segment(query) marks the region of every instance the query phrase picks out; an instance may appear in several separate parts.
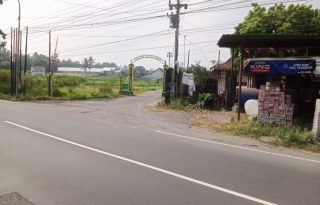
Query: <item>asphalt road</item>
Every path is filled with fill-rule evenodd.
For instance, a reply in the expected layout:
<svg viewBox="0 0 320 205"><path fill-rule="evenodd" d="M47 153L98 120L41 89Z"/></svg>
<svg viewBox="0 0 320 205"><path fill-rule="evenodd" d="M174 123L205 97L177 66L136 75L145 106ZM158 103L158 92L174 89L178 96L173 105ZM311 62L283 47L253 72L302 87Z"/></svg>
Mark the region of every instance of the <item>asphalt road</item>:
<svg viewBox="0 0 320 205"><path fill-rule="evenodd" d="M227 138L219 134L209 134L204 131L188 127L184 114L147 112L144 106L159 97L159 92L150 92L140 96L109 100L63 102L12 102L0 101L0 195L17 192L37 205L46 205L117 204L121 205L132 204L142 205L175 204L208 204L224 205L257 204L320 205L320 159L318 155L261 146L255 147L238 138Z"/></svg>

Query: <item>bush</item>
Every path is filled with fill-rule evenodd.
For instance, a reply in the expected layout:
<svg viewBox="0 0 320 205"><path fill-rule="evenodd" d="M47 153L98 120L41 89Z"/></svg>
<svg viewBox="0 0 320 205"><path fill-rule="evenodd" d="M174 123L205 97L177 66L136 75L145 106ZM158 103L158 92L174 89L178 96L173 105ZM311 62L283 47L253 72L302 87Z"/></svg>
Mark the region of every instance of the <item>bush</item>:
<svg viewBox="0 0 320 205"><path fill-rule="evenodd" d="M48 81L46 77L40 76L34 76L28 75L27 74L25 84L26 82L26 95L34 97L47 96L48 92Z"/></svg>
<svg viewBox="0 0 320 205"><path fill-rule="evenodd" d="M308 130L304 130L299 127L289 127L275 124L265 123L261 123L254 121L250 121L247 119L241 119L241 121L236 123L230 124L221 129L238 135L249 137L256 138L258 139L262 137L273 137L275 143L287 146L297 145L302 146L306 146L309 142L312 136L312 132Z"/></svg>
<svg viewBox="0 0 320 205"><path fill-rule="evenodd" d="M4 95L9 95L10 93L10 71L8 70L0 70L0 93Z"/></svg>
<svg viewBox="0 0 320 205"><path fill-rule="evenodd" d="M99 92L101 92L103 94L111 93L112 91L112 87L109 85L104 85L99 87Z"/></svg>
<svg viewBox="0 0 320 205"><path fill-rule="evenodd" d="M69 89L64 87L60 88L55 88L53 91L53 96L56 97L68 97L69 95Z"/></svg>
<svg viewBox="0 0 320 205"><path fill-rule="evenodd" d="M78 86L86 80L81 77L77 76L59 75L57 75L53 77L53 87L74 87Z"/></svg>

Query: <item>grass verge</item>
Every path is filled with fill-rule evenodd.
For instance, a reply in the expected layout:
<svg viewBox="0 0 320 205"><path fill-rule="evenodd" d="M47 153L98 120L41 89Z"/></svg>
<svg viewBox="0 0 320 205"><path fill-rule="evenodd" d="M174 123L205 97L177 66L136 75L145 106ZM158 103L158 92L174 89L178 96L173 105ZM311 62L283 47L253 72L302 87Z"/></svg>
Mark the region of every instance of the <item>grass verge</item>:
<svg viewBox="0 0 320 205"><path fill-rule="evenodd" d="M229 112L203 110L195 109L182 100L178 99L167 104L162 99L158 104L157 108L164 110L168 109L173 110L192 112L195 117L191 120L191 125L198 127L202 127L215 132L221 132L233 135L251 138L255 139L268 144L302 149L314 152L320 153L320 142L313 141L313 135L310 129L296 126L290 127L280 125L265 123L261 123L249 120L246 115L242 115L240 122L230 122L230 118L235 118L235 113Z"/></svg>
<svg viewBox="0 0 320 205"><path fill-rule="evenodd" d="M208 128L209 130L227 133L229 134L246 137L253 138L268 144L284 146L285 147L297 148L319 153L320 153L320 142L315 142L312 138L312 134L310 130L295 126L291 127L284 126L273 124L264 123L260 123L256 121L252 121L248 120L247 116L243 115L240 122L233 122L231 123L211 120L204 116L195 118L191 123L195 126Z"/></svg>

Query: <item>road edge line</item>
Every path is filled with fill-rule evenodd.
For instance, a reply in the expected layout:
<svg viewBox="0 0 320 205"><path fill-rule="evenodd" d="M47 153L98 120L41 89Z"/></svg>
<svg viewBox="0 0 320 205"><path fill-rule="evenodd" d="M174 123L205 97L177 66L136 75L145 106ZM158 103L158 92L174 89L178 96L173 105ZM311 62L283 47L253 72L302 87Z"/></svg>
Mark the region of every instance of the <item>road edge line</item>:
<svg viewBox="0 0 320 205"><path fill-rule="evenodd" d="M310 162L319 163L320 165L320 161L306 158L288 155L277 153L266 151L251 148L243 147L241 146L224 143L208 140L191 137L179 134L172 133L166 132L159 130L154 130L158 133L174 136L182 138L194 140L204 142L221 145L223 146L235 148L251 151L258 152L270 155L277 156L294 159L306 161Z"/></svg>

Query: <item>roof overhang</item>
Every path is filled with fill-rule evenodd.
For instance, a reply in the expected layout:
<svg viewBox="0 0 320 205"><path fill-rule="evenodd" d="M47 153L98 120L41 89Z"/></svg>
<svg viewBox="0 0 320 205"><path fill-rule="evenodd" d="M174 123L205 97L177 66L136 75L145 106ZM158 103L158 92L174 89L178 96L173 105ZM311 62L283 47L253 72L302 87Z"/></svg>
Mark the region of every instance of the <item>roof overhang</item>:
<svg viewBox="0 0 320 205"><path fill-rule="evenodd" d="M220 39L217 44L219 47L234 48L320 48L320 35L267 35L263 34L259 35L244 35L228 34L224 34Z"/></svg>

